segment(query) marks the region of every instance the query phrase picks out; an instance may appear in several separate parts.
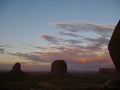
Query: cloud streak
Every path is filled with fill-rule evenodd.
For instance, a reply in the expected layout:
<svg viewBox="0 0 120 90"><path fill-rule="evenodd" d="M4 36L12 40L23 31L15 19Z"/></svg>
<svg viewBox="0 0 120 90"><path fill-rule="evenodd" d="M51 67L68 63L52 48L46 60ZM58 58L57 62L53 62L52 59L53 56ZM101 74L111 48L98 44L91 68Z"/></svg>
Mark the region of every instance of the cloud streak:
<svg viewBox="0 0 120 90"><path fill-rule="evenodd" d="M86 31L90 30L93 30L99 32L103 31L107 31L114 30L112 29L116 26L113 24L98 24L90 22L83 22L79 21L77 22L61 22L53 23L49 24L57 27L58 27L62 29L71 31L72 32L78 32L82 30L88 30Z"/></svg>
<svg viewBox="0 0 120 90"><path fill-rule="evenodd" d="M12 54L14 53L8 53L11 55L16 56L22 58L24 58L28 60L36 61L43 62L48 62L42 58L41 57L41 56L35 53L18 53Z"/></svg>
<svg viewBox="0 0 120 90"><path fill-rule="evenodd" d="M0 48L0 54L4 54L5 52L6 51L2 48Z"/></svg>
<svg viewBox="0 0 120 90"><path fill-rule="evenodd" d="M12 48L10 45L6 44L0 44L0 54L5 54L6 53L6 49L11 48Z"/></svg>
<svg viewBox="0 0 120 90"><path fill-rule="evenodd" d="M56 44L62 41L63 40L59 38L52 35L46 34L41 34L40 37L44 39L49 42L50 42L54 44Z"/></svg>
<svg viewBox="0 0 120 90"><path fill-rule="evenodd" d="M81 49L77 50L77 48L70 48L66 50L62 50L57 52L47 52L47 57L52 60L61 59L68 61L67 62L78 63L82 63L86 64L84 63L89 64L112 64L110 58L109 59L108 54L104 54L106 55L105 57L103 52L102 54L100 53L101 54L97 53L92 52L94 53L92 53L85 51Z"/></svg>
<svg viewBox="0 0 120 90"><path fill-rule="evenodd" d="M82 42L79 40L71 39L67 39L59 38L55 36L46 34L43 34L39 36L52 44L64 44L62 43L67 44L78 44Z"/></svg>
<svg viewBox="0 0 120 90"><path fill-rule="evenodd" d="M103 46L108 44L110 36L112 35L113 30L115 26L114 24L100 24L89 22L75 21L77 22L62 22L50 23L52 24L49 24L57 27L61 30L63 31L57 32L61 35L64 36L68 36L74 38L71 40L72 39L66 40L63 41L67 43L67 44L76 46L76 44L79 44L81 46L88 48L88 47L92 49L93 48L101 48Z"/></svg>
<svg viewBox="0 0 120 90"><path fill-rule="evenodd" d="M58 33L61 35L66 35L72 37L83 37L81 36L73 33L65 32L62 31Z"/></svg>
<svg viewBox="0 0 120 90"><path fill-rule="evenodd" d="M51 23L50 25L56 26L57 27L61 29L61 30L65 30L71 32L75 32L86 31L87 32L92 31L99 34L103 36L107 36L105 35L109 36L110 36L110 35L113 30L115 26L116 25L110 24L99 24L88 22L76 21L78 22L61 22Z"/></svg>
<svg viewBox="0 0 120 90"><path fill-rule="evenodd" d="M51 23L51 25L58 27L61 31L58 32L60 38L54 37L52 35L52 41L50 36L49 40L48 37L46 40L50 42L54 41L58 43L63 43L64 43L62 47L61 45L63 44L60 44L60 48L59 46L54 46L54 50L56 50L56 48L59 52L61 58L63 56L66 60L69 57L71 61L79 61L81 63L88 63L105 64L112 64L107 48L107 45L109 41L109 39L112 33L115 26L114 24L100 24L89 22L84 22L78 21L76 22L65 22ZM60 56L56 54L57 52L55 53L49 53L48 56L51 55L53 55L50 57L54 57L54 55L58 57ZM71 38L64 38L64 36L68 36ZM93 36L95 32L97 36ZM91 32L92 32L92 34L88 34ZM65 57L66 55L67 57L67 58ZM44 38L46 37L41 37ZM85 32L87 33L84 33ZM107 56L104 56L105 55Z"/></svg>

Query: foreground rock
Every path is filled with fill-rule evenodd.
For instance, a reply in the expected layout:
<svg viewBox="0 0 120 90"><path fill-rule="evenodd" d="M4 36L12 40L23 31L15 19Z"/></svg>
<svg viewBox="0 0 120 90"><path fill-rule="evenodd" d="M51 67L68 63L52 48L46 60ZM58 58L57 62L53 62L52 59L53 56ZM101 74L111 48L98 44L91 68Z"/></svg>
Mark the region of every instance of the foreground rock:
<svg viewBox="0 0 120 90"><path fill-rule="evenodd" d="M120 54L119 56L120 52L120 21L119 21L115 28L109 43L108 47L110 55L115 66L118 73L120 73ZM116 78L114 79L110 79L103 84L102 86L102 90L120 90L120 78Z"/></svg>
<svg viewBox="0 0 120 90"><path fill-rule="evenodd" d="M120 90L120 78L116 78L114 79L110 79L103 84L102 86L102 90Z"/></svg>
<svg viewBox="0 0 120 90"><path fill-rule="evenodd" d="M108 47L110 55L115 66L118 72L120 73L120 21L119 21L115 28L109 43Z"/></svg>

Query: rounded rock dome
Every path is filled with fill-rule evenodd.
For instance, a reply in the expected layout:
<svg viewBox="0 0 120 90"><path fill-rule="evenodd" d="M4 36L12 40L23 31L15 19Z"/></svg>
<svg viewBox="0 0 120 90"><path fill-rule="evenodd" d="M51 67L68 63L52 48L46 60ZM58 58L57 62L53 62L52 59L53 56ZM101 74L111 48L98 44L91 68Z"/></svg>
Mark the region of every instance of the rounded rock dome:
<svg viewBox="0 0 120 90"><path fill-rule="evenodd" d="M51 65L51 72L67 72L67 65L65 61L63 60L55 60Z"/></svg>

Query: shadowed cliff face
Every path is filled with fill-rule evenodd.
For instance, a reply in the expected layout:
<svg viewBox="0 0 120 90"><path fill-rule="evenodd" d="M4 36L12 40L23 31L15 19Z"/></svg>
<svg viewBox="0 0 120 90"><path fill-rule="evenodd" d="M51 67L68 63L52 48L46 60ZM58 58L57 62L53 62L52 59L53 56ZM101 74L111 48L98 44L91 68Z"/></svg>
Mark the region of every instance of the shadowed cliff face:
<svg viewBox="0 0 120 90"><path fill-rule="evenodd" d="M110 55L115 66L118 72L120 73L120 21L119 21L115 28L109 43L108 47Z"/></svg>

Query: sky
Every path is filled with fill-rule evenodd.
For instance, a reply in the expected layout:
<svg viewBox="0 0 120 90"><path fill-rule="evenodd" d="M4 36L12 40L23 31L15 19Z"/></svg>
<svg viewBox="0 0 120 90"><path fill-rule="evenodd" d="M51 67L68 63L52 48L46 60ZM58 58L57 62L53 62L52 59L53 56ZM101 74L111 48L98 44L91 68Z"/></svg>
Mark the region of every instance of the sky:
<svg viewBox="0 0 120 90"><path fill-rule="evenodd" d="M109 54L107 46L109 42L110 38L115 27L120 18L120 14L119 10L120 10L119 0L0 0L0 70L10 70L15 62L20 62L22 66L22 70L29 71L41 71L45 70L50 71L51 63L55 60L65 60L67 64L69 71L81 71L85 70L88 71L99 70L99 68L105 68L114 67L113 63Z"/></svg>

